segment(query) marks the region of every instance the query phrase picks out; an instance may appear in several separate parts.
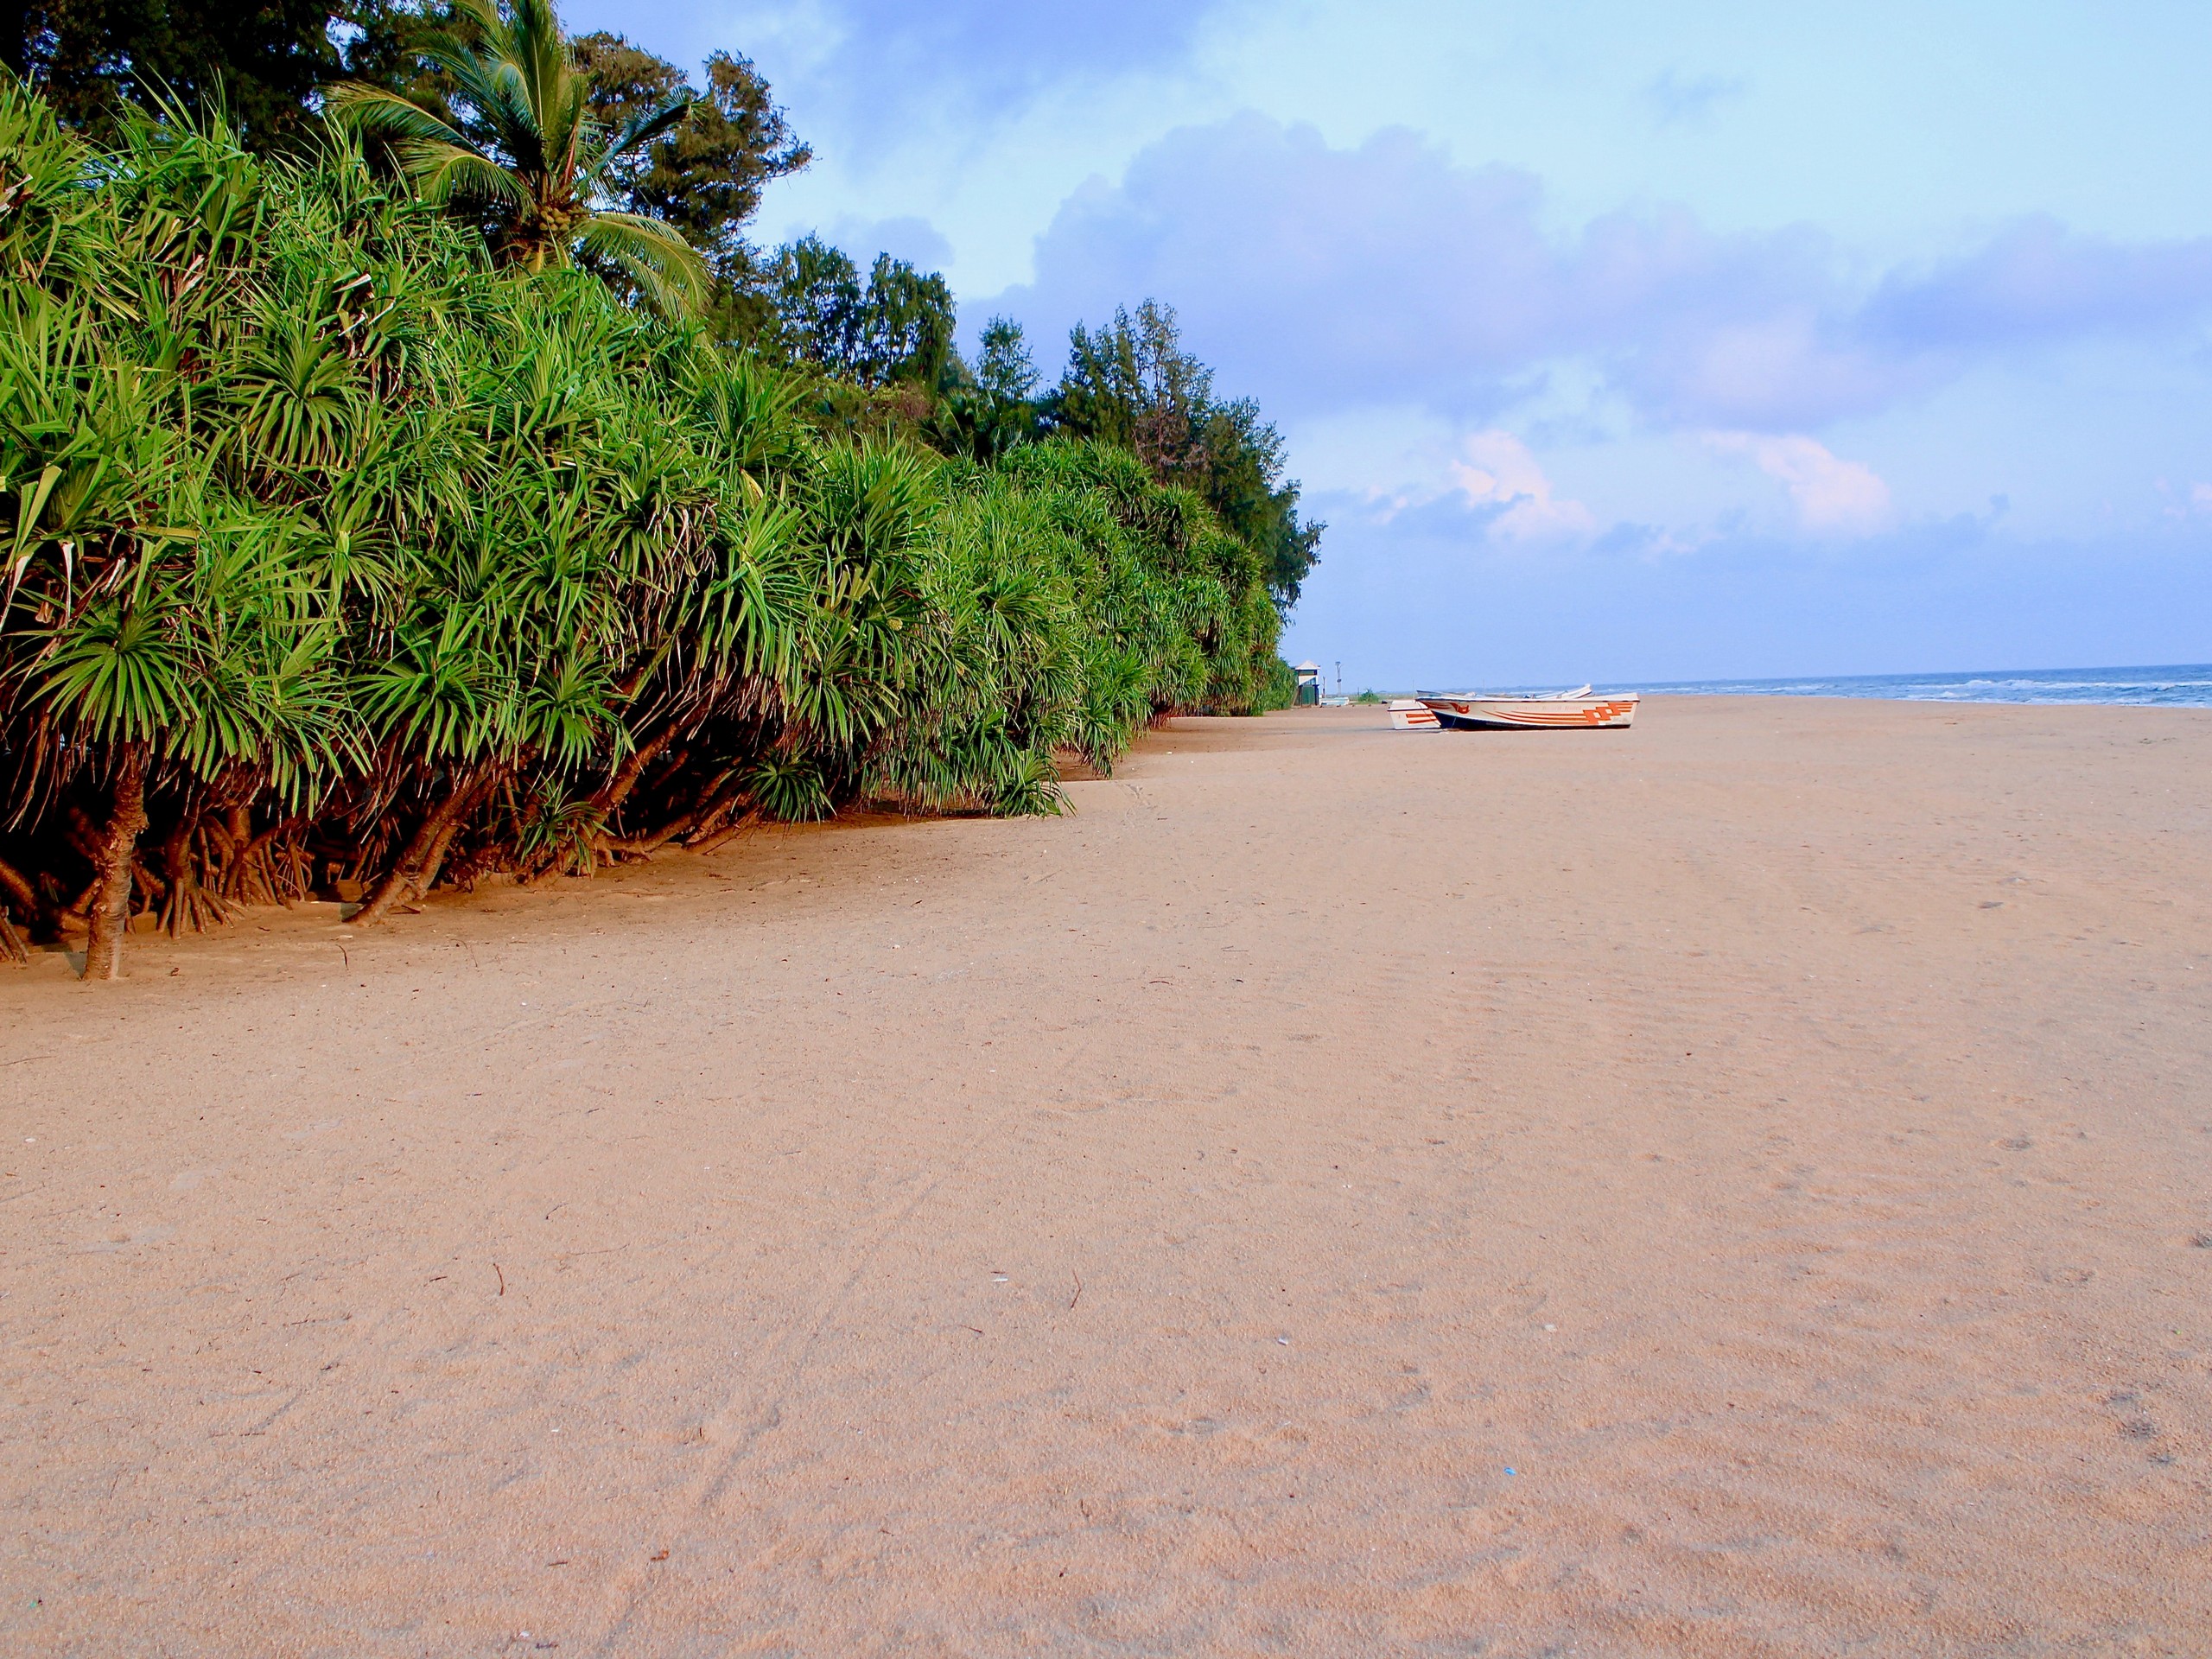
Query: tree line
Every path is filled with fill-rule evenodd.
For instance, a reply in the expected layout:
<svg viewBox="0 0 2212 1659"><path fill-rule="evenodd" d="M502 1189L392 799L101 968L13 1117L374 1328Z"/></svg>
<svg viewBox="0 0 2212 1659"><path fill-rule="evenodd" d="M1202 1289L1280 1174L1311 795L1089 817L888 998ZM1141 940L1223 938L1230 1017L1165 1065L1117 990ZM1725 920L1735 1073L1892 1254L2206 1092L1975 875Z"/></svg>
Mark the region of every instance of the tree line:
<svg viewBox="0 0 2212 1659"><path fill-rule="evenodd" d="M741 238L763 183L806 160L750 64L710 60L706 92L613 36L566 41L544 0L353 10L268 4L252 16L299 48L207 62L96 40L99 20L161 13L175 54L194 8L52 3L39 31L0 44L38 83L0 78L0 955L82 935L87 976L115 976L132 920L177 931L219 925L241 906L337 896L373 924L443 882L546 879L868 801L917 810L1057 810L1059 753L1107 769L1147 719L1173 708L1250 712L1285 700L1279 619L1313 550L1272 432L1248 404L1218 403L1159 306L1075 336L1068 372L1045 391L1018 328L995 321L971 368L959 355L944 281L880 258L865 283L843 254L812 240L762 255Z"/></svg>
<svg viewBox="0 0 2212 1659"><path fill-rule="evenodd" d="M1052 433L1135 447L1161 478L1196 488L1231 529L1264 551L1277 601L1287 612L1316 560L1324 525L1301 518L1279 434L1249 400L1216 398L1209 370L1181 347L1173 308L1150 300L1093 331L1077 327L1058 384L1044 387L1017 323L992 318L972 366L956 348L956 305L943 276L882 254L864 274L847 253L811 236L764 251L746 235L769 183L804 168L812 157L754 62L726 51L711 54L696 76L610 32L567 41L582 88L582 114L613 152L589 181L554 179L554 193L582 181L580 206L614 209L675 231L702 260L697 312L715 337L821 375L842 421L980 459ZM29 0L0 24L0 60L40 88L67 124L98 137L133 111L170 99L188 109L218 108L251 151L265 155L314 143L333 88L372 88L442 118L503 166L524 160L532 138L479 99L440 48L459 36L559 37L550 0L266 0L251 8L220 0ZM852 390L899 394L861 400Z"/></svg>

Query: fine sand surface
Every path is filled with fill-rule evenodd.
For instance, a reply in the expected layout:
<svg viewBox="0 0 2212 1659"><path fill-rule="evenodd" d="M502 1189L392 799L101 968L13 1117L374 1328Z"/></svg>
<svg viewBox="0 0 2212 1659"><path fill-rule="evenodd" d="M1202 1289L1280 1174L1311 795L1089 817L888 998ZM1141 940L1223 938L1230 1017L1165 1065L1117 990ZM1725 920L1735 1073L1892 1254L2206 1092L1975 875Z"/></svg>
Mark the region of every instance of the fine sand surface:
<svg viewBox="0 0 2212 1659"><path fill-rule="evenodd" d="M355 936L323 910L137 950L127 984L79 986L56 956L0 980L0 1650L34 1655L2204 1655L2212 1626L2212 712L1651 698L1631 734L1392 734L1372 709L1173 723L1057 821L875 823L781 832L551 890L485 892Z"/></svg>

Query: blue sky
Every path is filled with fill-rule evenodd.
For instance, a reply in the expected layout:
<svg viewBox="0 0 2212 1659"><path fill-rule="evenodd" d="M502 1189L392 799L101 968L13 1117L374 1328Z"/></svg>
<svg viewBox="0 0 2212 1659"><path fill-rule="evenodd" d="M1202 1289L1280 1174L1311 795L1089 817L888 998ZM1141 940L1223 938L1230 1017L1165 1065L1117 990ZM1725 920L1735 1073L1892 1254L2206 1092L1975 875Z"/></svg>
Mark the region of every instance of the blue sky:
<svg viewBox="0 0 2212 1659"><path fill-rule="evenodd" d="M613 28L679 61L727 47L758 61L819 159L770 192L759 231L769 241L814 229L866 257L881 247L945 270L971 335L994 311L1020 318L1049 371L1071 324L1153 296L1178 306L1189 344L1278 421L1327 540L1285 645L1381 688L2212 660L2212 8L2147 1L1888 3L1421 3L1415 0L1072 0L1028 8L961 0L569 0L571 29Z"/></svg>

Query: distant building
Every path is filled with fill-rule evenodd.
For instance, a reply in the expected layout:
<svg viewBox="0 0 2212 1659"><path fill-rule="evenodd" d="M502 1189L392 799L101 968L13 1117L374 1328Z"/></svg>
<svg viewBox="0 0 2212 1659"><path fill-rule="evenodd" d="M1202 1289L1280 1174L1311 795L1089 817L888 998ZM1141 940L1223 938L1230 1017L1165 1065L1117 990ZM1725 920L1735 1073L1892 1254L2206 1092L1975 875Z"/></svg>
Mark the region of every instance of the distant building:
<svg viewBox="0 0 2212 1659"><path fill-rule="evenodd" d="M1319 705L1322 696L1322 671L1319 664L1310 660L1296 664L1294 670L1296 683L1295 702L1300 705Z"/></svg>

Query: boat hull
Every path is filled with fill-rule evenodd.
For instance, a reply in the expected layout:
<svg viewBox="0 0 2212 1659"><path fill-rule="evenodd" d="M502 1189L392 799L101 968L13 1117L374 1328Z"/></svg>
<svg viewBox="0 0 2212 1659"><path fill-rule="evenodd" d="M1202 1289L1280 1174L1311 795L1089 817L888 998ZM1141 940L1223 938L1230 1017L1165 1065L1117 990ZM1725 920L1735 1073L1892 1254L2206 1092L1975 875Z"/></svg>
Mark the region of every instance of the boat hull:
<svg viewBox="0 0 2212 1659"><path fill-rule="evenodd" d="M1486 730L1584 729L1623 729L1630 727L1639 699L1635 693L1612 696L1551 698L1422 697L1420 701L1446 728Z"/></svg>

